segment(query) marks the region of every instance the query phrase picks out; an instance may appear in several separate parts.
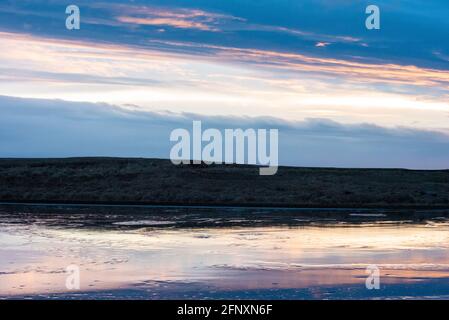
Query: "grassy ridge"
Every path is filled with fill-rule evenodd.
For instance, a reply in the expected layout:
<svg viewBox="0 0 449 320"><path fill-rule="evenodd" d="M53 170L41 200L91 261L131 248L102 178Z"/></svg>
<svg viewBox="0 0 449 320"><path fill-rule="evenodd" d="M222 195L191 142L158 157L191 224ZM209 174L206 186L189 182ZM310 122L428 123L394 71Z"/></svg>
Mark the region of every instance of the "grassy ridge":
<svg viewBox="0 0 449 320"><path fill-rule="evenodd" d="M235 205L318 207L449 207L449 170L439 171L418 171L394 169L348 169L280 167L276 176L259 176L257 167L252 166L224 165L174 166L169 160L147 159L103 158L73 158L69 159L0 159L0 201L94 202L106 202L168 204Z"/></svg>

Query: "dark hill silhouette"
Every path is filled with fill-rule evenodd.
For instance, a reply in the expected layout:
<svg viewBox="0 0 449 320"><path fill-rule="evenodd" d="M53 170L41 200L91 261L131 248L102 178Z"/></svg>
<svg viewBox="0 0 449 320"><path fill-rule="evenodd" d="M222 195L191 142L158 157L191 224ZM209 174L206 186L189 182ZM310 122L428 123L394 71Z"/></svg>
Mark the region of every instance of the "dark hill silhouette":
<svg viewBox="0 0 449 320"><path fill-rule="evenodd" d="M115 203L150 204L216 205L257 206L314 207L449 207L449 170L433 171L421 171L397 169L347 169L280 167L276 176L259 176L258 167L235 165L191 165L175 166L169 160L129 158L71 158L67 159L0 159L0 201L23 202Z"/></svg>

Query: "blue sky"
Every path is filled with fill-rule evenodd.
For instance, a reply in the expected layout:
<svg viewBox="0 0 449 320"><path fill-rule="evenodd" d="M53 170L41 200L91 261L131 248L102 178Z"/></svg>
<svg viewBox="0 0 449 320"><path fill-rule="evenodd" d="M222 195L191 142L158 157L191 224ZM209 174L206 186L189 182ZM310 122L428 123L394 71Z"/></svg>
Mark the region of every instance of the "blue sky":
<svg viewBox="0 0 449 320"><path fill-rule="evenodd" d="M289 1L285 0L153 1L24 1L0 1L0 96L2 124L12 130L0 130L0 156L43 156L108 155L169 157L168 143L150 144L146 142L162 139L160 132L168 132L173 125L200 118L217 126L235 123L257 126L267 125L264 119L272 119L271 124L283 128L280 162L293 165L364 166L388 166L418 168L442 168L449 162L448 148L449 122L449 1L357 1L341 0ZM99 136L98 144L77 143L76 128L69 128L74 112L80 116L80 127L87 125L91 136ZM370 4L376 4L381 10L381 30L365 29L365 7ZM71 4L77 4L81 11L81 30L67 30L65 8ZM131 112L133 121L120 121L121 135L117 137L115 117L118 109L126 119ZM59 134L55 141L36 129L40 126ZM90 116L100 107L97 126ZM44 107L56 103L64 113ZM18 112L31 108L39 117ZM310 130L319 137L307 143ZM136 127L135 122L143 119L149 124ZM108 133L120 144L105 138ZM383 149L392 156L385 160ZM329 160L329 149L335 155ZM362 134L369 127L370 135ZM24 127L19 133L14 127ZM58 119L48 123L44 119Z"/></svg>

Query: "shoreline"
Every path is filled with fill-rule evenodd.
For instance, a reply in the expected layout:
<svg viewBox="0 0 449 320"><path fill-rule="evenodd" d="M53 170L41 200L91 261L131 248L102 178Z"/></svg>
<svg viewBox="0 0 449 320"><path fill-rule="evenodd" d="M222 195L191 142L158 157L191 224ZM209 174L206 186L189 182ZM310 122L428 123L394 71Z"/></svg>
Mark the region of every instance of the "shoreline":
<svg viewBox="0 0 449 320"><path fill-rule="evenodd" d="M186 208L217 209L221 208L232 209L250 209L273 210L296 210L300 211L329 210L339 211L354 210L443 210L449 210L449 206L434 206L418 205L414 206L408 205L381 206L371 205L366 206L344 205L339 206L333 205L324 206L306 205L250 204L226 204L218 203L214 204L198 203L181 203L159 202L144 202L122 201L64 201L52 201L30 200L25 201L11 200L1 200L0 205L21 206L55 206L78 207L121 207L144 208Z"/></svg>

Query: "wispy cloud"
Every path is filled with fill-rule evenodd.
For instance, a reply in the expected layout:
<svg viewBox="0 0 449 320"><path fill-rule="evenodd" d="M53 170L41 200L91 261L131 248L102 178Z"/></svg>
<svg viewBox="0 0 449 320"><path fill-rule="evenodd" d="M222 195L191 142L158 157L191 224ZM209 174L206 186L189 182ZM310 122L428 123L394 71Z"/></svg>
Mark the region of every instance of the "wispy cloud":
<svg viewBox="0 0 449 320"><path fill-rule="evenodd" d="M336 43L360 43L362 39L350 36L325 34L280 26L266 24L254 23L244 18L231 15L205 11L197 9L145 6L125 5L121 4L117 5L109 5L108 7L113 15L116 15L115 20L120 23L139 25L146 26L170 27L182 29L190 29L194 30L215 32L224 31L228 32L251 31L292 35L303 39L321 41L320 43L328 43L324 41L330 41ZM106 22L106 24L111 24L111 22Z"/></svg>
<svg viewBox="0 0 449 320"><path fill-rule="evenodd" d="M244 19L229 15L214 13L196 9L160 7L139 6L127 5L118 5L112 8L116 12L121 14L115 18L119 22L129 24L158 26L161 27L170 27L184 29L194 29L204 31L211 31L216 32L220 31L220 25L235 21L244 21Z"/></svg>
<svg viewBox="0 0 449 320"><path fill-rule="evenodd" d="M449 108L448 71L387 64L375 64L317 57L277 51L216 46L193 43L150 41L139 46L109 43L95 43L79 40L62 40L22 34L0 33L0 38L5 46L0 53L0 58L6 67L2 67L0 94L32 98L56 98L77 101L105 102L122 105L134 104L149 110L171 109L210 114L274 115L286 119L303 119L309 117L321 117L351 123L369 117L375 123L386 126L407 125L444 131L448 132L447 119Z"/></svg>
<svg viewBox="0 0 449 320"><path fill-rule="evenodd" d="M207 31L218 31L218 28L213 28L203 23L180 19L166 18L150 18L121 16L116 19L121 22L132 24L143 25L164 26L168 26L177 28L190 29L195 29Z"/></svg>
<svg viewBox="0 0 449 320"><path fill-rule="evenodd" d="M449 70L444 70L418 67L411 65L401 65L389 63L375 63L359 61L318 57L316 56L287 52L257 49L218 46L193 43L166 41L159 41L155 40L154 43L167 44L166 49L180 47L189 48L194 52L209 54L229 61L237 61L274 67L290 71L319 73L337 76L342 76L353 79L358 82L362 81L374 83L381 83L402 84L422 86L436 86L447 87L449 83ZM329 45L329 43L318 42L315 46L322 47Z"/></svg>

